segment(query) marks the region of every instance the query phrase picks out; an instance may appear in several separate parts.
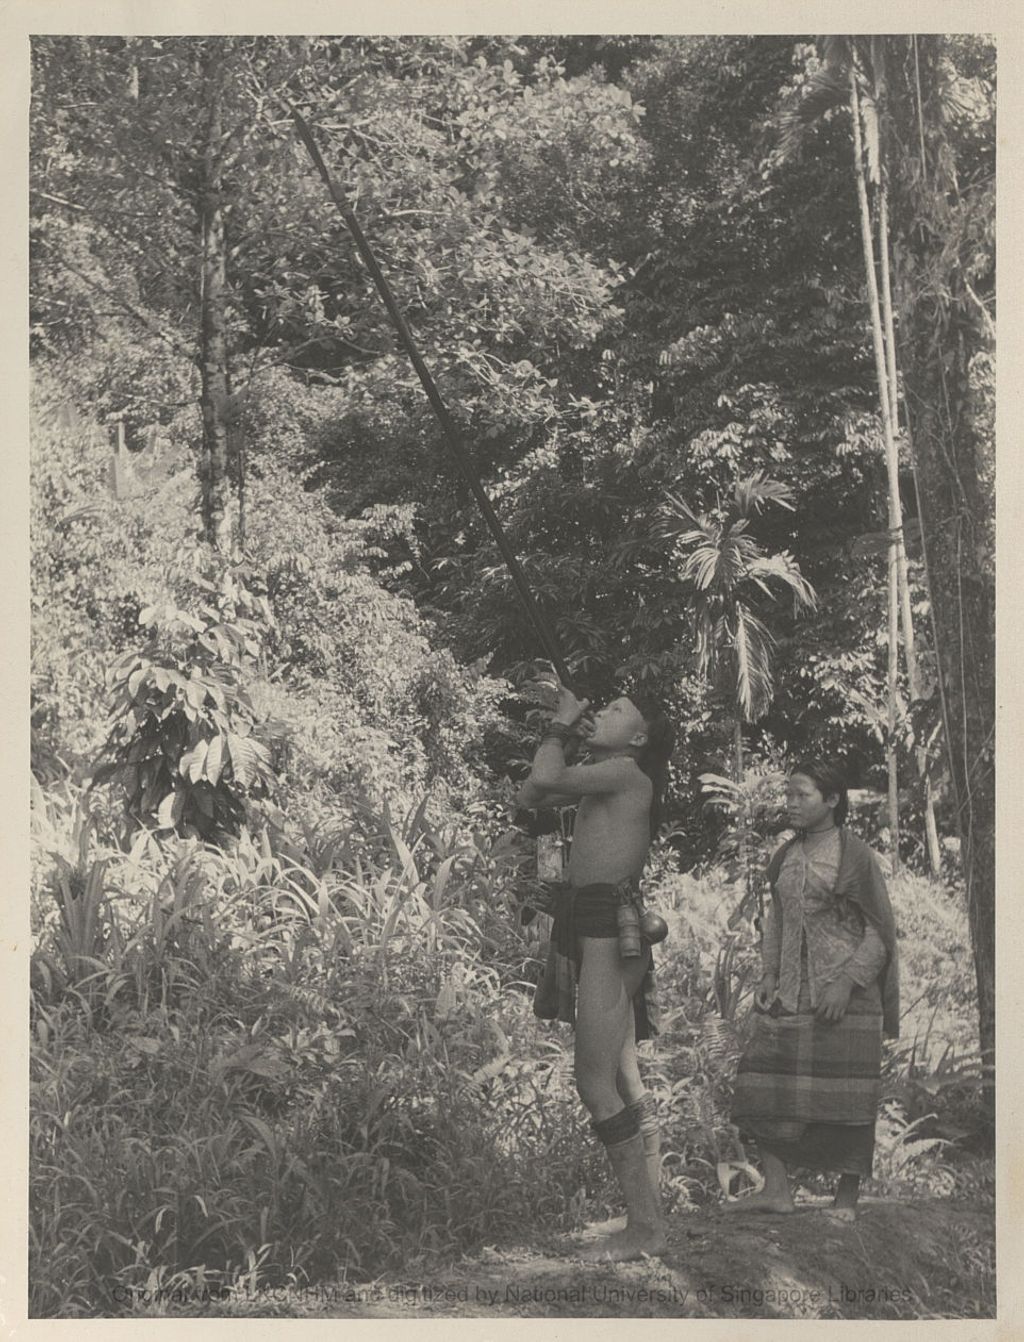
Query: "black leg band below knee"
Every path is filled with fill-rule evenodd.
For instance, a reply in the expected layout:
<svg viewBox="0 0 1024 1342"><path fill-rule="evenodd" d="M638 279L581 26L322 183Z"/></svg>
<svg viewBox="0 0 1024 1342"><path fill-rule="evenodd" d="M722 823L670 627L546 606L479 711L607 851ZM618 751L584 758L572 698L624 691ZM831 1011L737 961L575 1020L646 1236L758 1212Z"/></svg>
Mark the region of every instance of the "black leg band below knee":
<svg viewBox="0 0 1024 1342"><path fill-rule="evenodd" d="M636 1116L629 1107L624 1107L621 1111L604 1120L592 1120L590 1126L601 1143L607 1147L618 1145L631 1139L640 1132Z"/></svg>
<svg viewBox="0 0 1024 1342"><path fill-rule="evenodd" d="M652 1132L658 1130L659 1126L657 1115L657 1104L654 1096L646 1092L640 1099L627 1106L635 1114L639 1132Z"/></svg>

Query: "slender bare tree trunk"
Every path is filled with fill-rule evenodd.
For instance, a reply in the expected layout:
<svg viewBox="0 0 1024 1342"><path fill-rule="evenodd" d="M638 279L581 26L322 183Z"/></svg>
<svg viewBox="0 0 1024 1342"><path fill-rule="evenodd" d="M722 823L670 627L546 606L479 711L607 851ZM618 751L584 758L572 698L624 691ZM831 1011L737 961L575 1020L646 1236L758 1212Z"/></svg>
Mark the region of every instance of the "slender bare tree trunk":
<svg viewBox="0 0 1024 1342"><path fill-rule="evenodd" d="M888 736L886 755L888 780L889 822L893 846L893 872L897 871L899 863L898 773L895 743L898 658L899 582L899 554L902 547L902 513L899 493L898 462L884 350L880 303L863 155L860 102L855 69L851 64L850 77L855 169L865 273L868 291L872 334L888 480L888 527L890 535L888 550L889 633L887 692L888 716Z"/></svg>
<svg viewBox="0 0 1024 1342"><path fill-rule="evenodd" d="M738 838L738 859L743 878L745 890L745 898L749 899L753 889L753 880L750 865L750 835L751 823L750 808L746 793L741 791L741 811ZM737 711L733 726L733 743L735 776L737 785L742 789L745 768L742 719Z"/></svg>
<svg viewBox="0 0 1024 1342"><path fill-rule="evenodd" d="M945 38L935 35L911 37L912 59L907 61L906 38L892 39L899 56L891 64L889 115L904 153L893 161L893 212L899 223L893 238L906 407L919 466L918 485L948 755L958 823L977 987L981 1047L991 1056L995 1041L995 599L993 438L984 399L972 377L974 359L992 350L993 322L968 280L976 271L981 230L990 226L991 198L984 192L961 193L956 182L955 161L944 119Z"/></svg>
<svg viewBox="0 0 1024 1342"><path fill-rule="evenodd" d="M203 434L199 470L204 538L222 553L230 554L232 548L228 472L228 441L224 413L228 392L226 325L226 256L222 170L223 136L223 89L222 54L214 45L204 71L208 113L202 165L201 208L202 255L201 320L201 357Z"/></svg>
<svg viewBox="0 0 1024 1342"><path fill-rule="evenodd" d="M734 765L736 772L736 783L742 783L744 768L744 754L742 730L742 722L738 716L734 721L733 737L734 759Z"/></svg>
<svg viewBox="0 0 1024 1342"><path fill-rule="evenodd" d="M887 669L888 702L886 756L888 784L888 806L892 848L891 857L891 871L894 876L900 871L899 841L900 837L898 784L898 774L896 754L898 654L899 644L899 579L896 540L891 535L888 547L888 646Z"/></svg>
<svg viewBox="0 0 1024 1342"><path fill-rule="evenodd" d="M247 512L246 513L247 498L246 494L247 438L249 426L249 393L247 387L244 392L243 409L238 421L236 443L238 513L237 542L238 560L243 558L246 544Z"/></svg>
<svg viewBox="0 0 1024 1342"><path fill-rule="evenodd" d="M888 189L883 165L879 191L879 243L882 313L884 322L886 359L893 441L897 443L899 435L899 397L889 255ZM910 594L909 569L905 545L899 544L896 555L899 585L900 609L907 673L909 697L912 703L920 698L921 688ZM923 803L926 847L931 873L937 876L941 870L941 855L935 818L933 792L926 752L919 746L915 751L915 761L924 792Z"/></svg>
<svg viewBox="0 0 1024 1342"><path fill-rule="evenodd" d="M129 54L129 70L127 84L128 97L138 102L140 89L138 60L133 50L136 39L129 37L126 41L126 49Z"/></svg>

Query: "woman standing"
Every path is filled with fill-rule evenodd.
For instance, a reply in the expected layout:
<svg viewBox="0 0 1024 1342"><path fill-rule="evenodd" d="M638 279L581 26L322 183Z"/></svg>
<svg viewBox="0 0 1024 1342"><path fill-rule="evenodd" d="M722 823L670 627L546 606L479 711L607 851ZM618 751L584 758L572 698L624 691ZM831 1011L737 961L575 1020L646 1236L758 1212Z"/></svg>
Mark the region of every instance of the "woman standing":
<svg viewBox="0 0 1024 1342"><path fill-rule="evenodd" d="M840 1176L831 1215L842 1220L854 1220L861 1176L870 1176L880 1084L882 1036L899 1035L898 974L895 924L882 872L871 849L844 826L849 802L843 775L831 762L811 758L796 765L787 782L787 813L796 834L773 856L767 871L772 896L762 943L763 976L755 996L755 1033L739 1063L732 1110L732 1122L755 1138L764 1167L765 1187L761 1192L725 1206L729 1210L794 1211L786 1166L836 1172Z"/></svg>

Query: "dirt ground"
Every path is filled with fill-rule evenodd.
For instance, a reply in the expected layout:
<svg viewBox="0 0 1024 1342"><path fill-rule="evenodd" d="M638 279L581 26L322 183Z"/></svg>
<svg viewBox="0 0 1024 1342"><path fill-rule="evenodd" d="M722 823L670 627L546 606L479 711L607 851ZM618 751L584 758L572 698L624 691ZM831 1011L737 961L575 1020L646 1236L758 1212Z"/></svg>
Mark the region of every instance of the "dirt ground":
<svg viewBox="0 0 1024 1342"><path fill-rule="evenodd" d="M283 1289L248 1301L236 1299L226 1311L235 1316L396 1319L455 1317L626 1317L860 1319L994 1317L994 1230L992 1213L946 1200L888 1201L866 1199L855 1224L837 1225L820 1214L827 1202L805 1202L791 1216L712 1210L678 1213L670 1219L668 1251L660 1258L626 1264L594 1265L572 1258L572 1248L593 1238L592 1232L527 1248L484 1248L429 1280L380 1280L367 1286L323 1284L297 1291Z"/></svg>

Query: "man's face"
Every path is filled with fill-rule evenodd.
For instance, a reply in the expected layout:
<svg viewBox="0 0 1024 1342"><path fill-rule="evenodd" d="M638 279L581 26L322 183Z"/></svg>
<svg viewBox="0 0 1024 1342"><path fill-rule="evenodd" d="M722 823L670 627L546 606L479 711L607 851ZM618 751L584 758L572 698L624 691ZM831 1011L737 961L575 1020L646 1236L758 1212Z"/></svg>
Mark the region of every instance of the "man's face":
<svg viewBox="0 0 1024 1342"><path fill-rule="evenodd" d="M621 749L633 745L643 745L646 740L647 729L643 716L629 698L623 696L612 701L593 715L594 729L588 740L588 746L603 749Z"/></svg>

